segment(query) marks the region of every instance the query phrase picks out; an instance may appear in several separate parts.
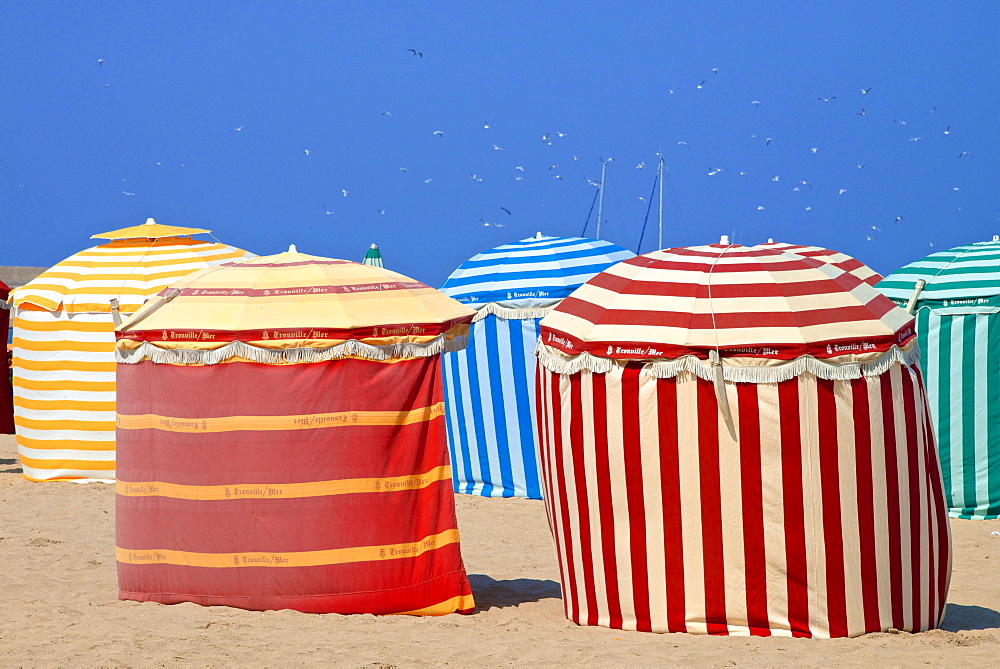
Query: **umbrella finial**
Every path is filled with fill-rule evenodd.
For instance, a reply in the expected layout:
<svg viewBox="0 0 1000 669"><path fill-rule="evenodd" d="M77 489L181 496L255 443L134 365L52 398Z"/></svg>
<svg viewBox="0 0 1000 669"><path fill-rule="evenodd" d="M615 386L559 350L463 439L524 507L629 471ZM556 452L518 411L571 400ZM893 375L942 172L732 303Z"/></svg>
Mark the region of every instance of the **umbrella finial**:
<svg viewBox="0 0 1000 669"><path fill-rule="evenodd" d="M289 246L288 253L297 253L297 249L295 244L290 244Z"/></svg>
<svg viewBox="0 0 1000 669"><path fill-rule="evenodd" d="M1000 241L1000 235L993 235L993 237L992 241L997 242L995 241Z"/></svg>
<svg viewBox="0 0 1000 669"><path fill-rule="evenodd" d="M379 247L377 244L373 243L370 245L370 249L374 249L378 251Z"/></svg>
<svg viewBox="0 0 1000 669"><path fill-rule="evenodd" d="M728 235L722 235L719 244L722 245L728 245L730 244L729 237Z"/></svg>
<svg viewBox="0 0 1000 669"><path fill-rule="evenodd" d="M155 219L151 217L150 217L146 219L145 225L155 225L156 223Z"/></svg>
<svg viewBox="0 0 1000 669"><path fill-rule="evenodd" d="M536 234L535 239L538 240L542 239L542 233L539 231L537 231Z"/></svg>
<svg viewBox="0 0 1000 669"><path fill-rule="evenodd" d="M767 241L768 244L770 244L774 243L774 239L769 237Z"/></svg>

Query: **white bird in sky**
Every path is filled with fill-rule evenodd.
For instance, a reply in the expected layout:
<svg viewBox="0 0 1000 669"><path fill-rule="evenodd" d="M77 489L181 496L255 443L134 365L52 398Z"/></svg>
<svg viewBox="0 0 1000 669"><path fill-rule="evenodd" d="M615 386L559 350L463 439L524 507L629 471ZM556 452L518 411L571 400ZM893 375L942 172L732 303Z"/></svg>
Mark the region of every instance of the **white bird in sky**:
<svg viewBox="0 0 1000 669"><path fill-rule="evenodd" d="M642 169L646 166L646 162L644 161L642 161L635 166L635 169Z"/></svg>
<svg viewBox="0 0 1000 669"><path fill-rule="evenodd" d="M763 206L758 206L757 209L757 211L764 211L765 209L765 207Z"/></svg>
<svg viewBox="0 0 1000 669"><path fill-rule="evenodd" d="M307 156L311 155L310 154L310 150L308 149L304 149L304 154Z"/></svg>
<svg viewBox="0 0 1000 669"><path fill-rule="evenodd" d="M385 215L386 211L385 209L377 209L377 213L380 215Z"/></svg>
<svg viewBox="0 0 1000 669"><path fill-rule="evenodd" d="M971 154L967 151L964 151L959 154L959 156L960 158L966 156L970 155Z"/></svg>
<svg viewBox="0 0 1000 669"><path fill-rule="evenodd" d="M582 159L581 157L574 155L572 157L574 161L577 161Z"/></svg>
<svg viewBox="0 0 1000 669"><path fill-rule="evenodd" d="M866 236L867 241L869 241L870 242L875 240L875 237L868 235L870 236Z"/></svg>
<svg viewBox="0 0 1000 669"><path fill-rule="evenodd" d="M434 136L443 137L443 132L438 130L432 133Z"/></svg>
<svg viewBox="0 0 1000 669"><path fill-rule="evenodd" d="M951 133L951 131L950 126L947 126L943 133L943 134L947 135Z"/></svg>
<svg viewBox="0 0 1000 669"><path fill-rule="evenodd" d="M825 103L827 103L833 100L837 99L836 96L825 97L819 97L818 100L822 101Z"/></svg>
<svg viewBox="0 0 1000 669"><path fill-rule="evenodd" d="M811 211L811 206L807 206L806 208L805 206L805 211Z"/></svg>
<svg viewBox="0 0 1000 669"><path fill-rule="evenodd" d="M483 127L485 129L489 129L490 127L491 126L487 123L489 122L484 122Z"/></svg>
<svg viewBox="0 0 1000 669"><path fill-rule="evenodd" d="M860 88L861 94L866 95L871 91L871 87L867 88Z"/></svg>
<svg viewBox="0 0 1000 669"><path fill-rule="evenodd" d="M907 121L893 120L893 123L901 125L907 125Z"/></svg>
<svg viewBox="0 0 1000 669"><path fill-rule="evenodd" d="M766 147L767 146L773 141L773 138L769 137L768 136L765 140Z"/></svg>
<svg viewBox="0 0 1000 669"><path fill-rule="evenodd" d="M903 220L904 220L902 216L898 216L894 218L894 223L897 223Z"/></svg>
<svg viewBox="0 0 1000 669"><path fill-rule="evenodd" d="M405 167L399 167L398 169L403 172L407 172L407 168Z"/></svg>
<svg viewBox="0 0 1000 669"><path fill-rule="evenodd" d="M99 58L97 61L97 62L99 66L103 66L104 62L105 62L104 59Z"/></svg>
<svg viewBox="0 0 1000 669"><path fill-rule="evenodd" d="M521 176L516 176L514 180L519 181L523 181L524 178Z"/></svg>
<svg viewBox="0 0 1000 669"><path fill-rule="evenodd" d="M586 180L588 184L589 185L597 187L600 187L600 183L588 177Z"/></svg>
<svg viewBox="0 0 1000 669"><path fill-rule="evenodd" d="M503 148L495 144L493 144L493 150L498 151L503 151Z"/></svg>
<svg viewBox="0 0 1000 669"><path fill-rule="evenodd" d="M344 189L341 189L342 196L346 198L348 195L348 190Z"/></svg>
<svg viewBox="0 0 1000 669"><path fill-rule="evenodd" d="M814 154L815 154L818 152L818 148L814 147L809 150Z"/></svg>
<svg viewBox="0 0 1000 669"><path fill-rule="evenodd" d="M699 89L703 89L704 85L707 82L703 80L702 82L698 84L696 88Z"/></svg>
<svg viewBox="0 0 1000 669"><path fill-rule="evenodd" d="M133 192L121 191L123 195L128 196L135 196L135 193Z"/></svg>
<svg viewBox="0 0 1000 669"><path fill-rule="evenodd" d="M840 190L839 188L838 194L842 195L846 193L847 191L847 189L845 189L841 188Z"/></svg>
<svg viewBox="0 0 1000 669"><path fill-rule="evenodd" d="M563 138L563 137L567 136L567 134L562 132L557 131L556 133L559 138Z"/></svg>
<svg viewBox="0 0 1000 669"><path fill-rule="evenodd" d="M560 180L563 180L563 177L557 174L553 174L552 177L552 178Z"/></svg>
<svg viewBox="0 0 1000 669"><path fill-rule="evenodd" d="M430 183L434 180L430 178L428 178L424 180L424 183Z"/></svg>
<svg viewBox="0 0 1000 669"><path fill-rule="evenodd" d="M524 172L525 171L523 167L521 166L516 166L514 169L518 171Z"/></svg>
<svg viewBox="0 0 1000 669"><path fill-rule="evenodd" d="M379 115L383 116L392 117L392 113L387 111L384 111Z"/></svg>
<svg viewBox="0 0 1000 669"><path fill-rule="evenodd" d="M759 100L754 100L749 104L760 107L758 106L761 104Z"/></svg>
<svg viewBox="0 0 1000 669"><path fill-rule="evenodd" d="M865 164L860 164L856 163L856 168L861 169L863 169L865 166Z"/></svg>
<svg viewBox="0 0 1000 669"><path fill-rule="evenodd" d="M910 142L914 142L918 141L922 139L922 137L919 136L910 138L909 139Z"/></svg>
<svg viewBox="0 0 1000 669"><path fill-rule="evenodd" d="M878 232L882 232L881 229L876 226L873 225L869 227L872 229Z"/></svg>
<svg viewBox="0 0 1000 669"><path fill-rule="evenodd" d="M719 68L712 68L711 70L713 74L717 74L719 70L717 69Z"/></svg>
<svg viewBox="0 0 1000 669"><path fill-rule="evenodd" d="M772 182L776 182L780 181L780 176L776 175L777 176L772 177Z"/></svg>
<svg viewBox="0 0 1000 669"><path fill-rule="evenodd" d="M867 115L866 114L866 110L867 109L863 108L858 112L857 111L856 115L863 116Z"/></svg>
<svg viewBox="0 0 1000 669"><path fill-rule="evenodd" d="M230 131L235 132L242 132L245 127L245 125L241 125L241 126L234 128L229 129Z"/></svg>

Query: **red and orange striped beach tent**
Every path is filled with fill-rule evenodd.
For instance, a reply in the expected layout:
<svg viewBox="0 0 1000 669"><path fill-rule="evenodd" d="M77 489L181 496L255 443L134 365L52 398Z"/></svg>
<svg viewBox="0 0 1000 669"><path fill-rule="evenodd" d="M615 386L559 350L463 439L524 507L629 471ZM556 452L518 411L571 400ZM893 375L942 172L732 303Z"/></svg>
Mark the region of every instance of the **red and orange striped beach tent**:
<svg viewBox="0 0 1000 669"><path fill-rule="evenodd" d="M34 481L74 480L111 482L115 479L115 338L111 300L118 300L120 311L129 315L171 282L193 271L252 254L224 244L191 237L210 230L158 224L151 217L146 223L92 236L109 241L79 252L53 266L28 283L12 291L13 321L13 375L16 442L25 478Z"/></svg>
<svg viewBox="0 0 1000 669"><path fill-rule="evenodd" d="M943 614L950 575L950 540L941 478L915 344L913 319L851 271L822 260L779 249L724 244L657 251L619 263L584 284L542 321L539 349L538 417L547 510L556 545L567 616L576 623L646 631L826 637L853 636L892 628L915 631L936 627Z"/></svg>
<svg viewBox="0 0 1000 669"><path fill-rule="evenodd" d="M439 615L473 610L473 599L461 557L446 443L440 352L464 346L474 312L432 288L384 268L290 252L220 265L177 281L120 327L117 352L118 410L117 555L120 598L171 603L186 601L261 610L289 608L309 612Z"/></svg>

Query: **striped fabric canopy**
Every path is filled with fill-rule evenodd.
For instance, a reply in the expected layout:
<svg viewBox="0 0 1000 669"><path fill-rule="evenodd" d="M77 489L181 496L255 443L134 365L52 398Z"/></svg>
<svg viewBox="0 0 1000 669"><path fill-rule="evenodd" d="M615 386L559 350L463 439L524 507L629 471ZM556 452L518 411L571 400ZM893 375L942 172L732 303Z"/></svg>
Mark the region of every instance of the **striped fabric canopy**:
<svg viewBox="0 0 1000 669"><path fill-rule="evenodd" d="M116 539L120 598L144 601L189 602L264 610L288 608L308 612L438 615L472 611L475 603L462 561L445 436L441 365L436 353L462 343L474 311L403 275L368 265L290 252L217 266L178 281L119 328L117 377L122 396L117 409L120 463L116 488Z"/></svg>
<svg viewBox="0 0 1000 669"><path fill-rule="evenodd" d="M992 241L974 243L935 253L901 268L884 279L877 287L886 295L903 307L911 297L916 283L920 278L927 282L918 296L918 306L928 306L934 308L962 307L993 308L1000 307L1000 274L997 270L1000 265L1000 237L994 236Z"/></svg>
<svg viewBox="0 0 1000 669"><path fill-rule="evenodd" d="M120 362L135 362L148 357L158 362L195 362L211 364L238 357L267 363L315 361L351 356L379 359L429 356L452 346L463 346L474 312L436 290L396 272L351 261L322 258L294 252L222 264L177 281L120 326L118 356Z"/></svg>
<svg viewBox="0 0 1000 669"><path fill-rule="evenodd" d="M115 433L114 324L109 301L119 299L121 312L134 312L147 300L179 277L212 265L253 255L231 246L182 237L120 239L81 251L61 262L13 292L14 320L14 376L17 441L25 477L31 480L91 479L110 480L115 479ZM171 227L173 231L198 232L194 229ZM155 225L134 227L155 230Z"/></svg>
<svg viewBox="0 0 1000 669"><path fill-rule="evenodd" d="M914 337L912 318L854 274L826 262L777 249L718 244L658 251L624 261L593 278L572 294L542 322L542 359L554 372L571 373L584 368L606 372L618 361L644 361L657 375L670 376L684 368L708 379L711 375L706 360L718 354L727 380L763 382L788 379L807 369L824 378L855 378L865 372L877 372L893 361L916 356L910 345Z"/></svg>
<svg viewBox="0 0 1000 669"><path fill-rule="evenodd" d="M791 244L769 240L767 243L758 245L759 248L776 249L815 259L822 260L853 274L866 283L873 286L882 280L882 276L860 261L846 254L828 249L812 246Z"/></svg>
<svg viewBox="0 0 1000 669"><path fill-rule="evenodd" d="M629 251L605 241L580 238L560 238L543 236L539 232L535 237L500 246L472 257L453 272L442 287L443 293L477 310L491 303L503 308L519 310L550 307L568 295L579 285L608 266L633 256Z"/></svg>
<svg viewBox="0 0 1000 669"><path fill-rule="evenodd" d="M912 318L848 268L783 249L718 245L656 251L615 265L584 284L542 321L536 398L544 495L558 560L566 615L577 623L640 631L830 638L852 636L889 629L920 631L941 623L951 570L949 534L939 469L914 341Z"/></svg>
<svg viewBox="0 0 1000 669"><path fill-rule="evenodd" d="M563 297L598 272L635 254L601 240L539 236L491 249L462 264L446 281L441 291L479 310L470 330L470 344L466 348L443 356L449 443L454 470L456 492L493 497L514 497L541 498L537 443L533 429L535 419L534 398L535 359L533 352L538 339L540 321Z"/></svg>
<svg viewBox="0 0 1000 669"><path fill-rule="evenodd" d="M920 279L926 282L915 301L916 330L923 355L921 361L936 431L950 514L958 518L989 519L1000 517L1000 355L1000 240L995 236L992 241L970 244L930 255L898 270L878 284L879 289L901 306L908 304Z"/></svg>
<svg viewBox="0 0 1000 669"><path fill-rule="evenodd" d="M383 257L377 244L373 243L366 253L366 254L362 262L363 264L375 267L384 267Z"/></svg>

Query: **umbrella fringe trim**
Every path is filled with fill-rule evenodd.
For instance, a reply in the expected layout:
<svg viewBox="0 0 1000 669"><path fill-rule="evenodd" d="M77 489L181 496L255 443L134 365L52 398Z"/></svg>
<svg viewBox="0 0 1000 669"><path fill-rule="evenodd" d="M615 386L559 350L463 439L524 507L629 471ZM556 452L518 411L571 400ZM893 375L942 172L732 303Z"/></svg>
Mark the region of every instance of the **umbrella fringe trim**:
<svg viewBox="0 0 1000 669"><path fill-rule="evenodd" d="M490 315L494 315L501 319L508 320L519 320L538 319L543 318L549 314L557 305L546 307L522 308L511 308L502 306L496 303L491 302L478 309L476 315L471 322L478 322Z"/></svg>
<svg viewBox="0 0 1000 669"><path fill-rule="evenodd" d="M831 363L808 356L803 356L782 364L770 366L758 366L722 365L724 380L728 382L761 384L785 382L806 372L824 380L850 380L881 375L887 372L897 363L907 367L919 361L919 348L915 341L905 348L893 346L876 360L860 363ZM539 340L535 352L540 365L557 374L570 375L585 371L596 373L609 373L617 367L624 367L627 361L598 357L585 352L573 357L567 357L553 351ZM706 381L713 381L712 364L693 355L688 355L677 359L646 362L642 369L643 373L654 378L672 378L682 373L690 373Z"/></svg>
<svg viewBox="0 0 1000 669"><path fill-rule="evenodd" d="M224 363L234 358L239 358L262 364L284 364L321 362L342 359L347 357L381 361L402 358L421 358L464 349L469 335L462 335L449 338L442 335L426 343L401 342L389 345L375 346L355 340L349 340L327 348L304 348L268 349L257 347L241 341L233 341L217 349L207 350L185 349L162 349L149 342L143 341L137 348L128 350L116 349L115 358L117 363L134 364L147 360L160 364L190 364L211 365Z"/></svg>

